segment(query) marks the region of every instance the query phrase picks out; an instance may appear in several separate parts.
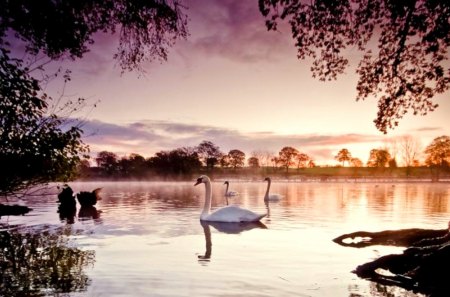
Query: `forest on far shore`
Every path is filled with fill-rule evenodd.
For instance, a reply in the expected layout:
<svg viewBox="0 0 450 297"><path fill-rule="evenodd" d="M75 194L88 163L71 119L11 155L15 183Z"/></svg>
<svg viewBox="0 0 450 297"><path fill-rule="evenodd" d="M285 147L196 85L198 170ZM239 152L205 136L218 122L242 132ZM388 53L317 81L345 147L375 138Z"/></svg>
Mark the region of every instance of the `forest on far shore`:
<svg viewBox="0 0 450 297"><path fill-rule="evenodd" d="M207 174L211 176L221 178L254 179L262 178L268 175L280 179L315 180L325 181L339 179L405 179L412 180L417 179L435 181L450 179L450 136L439 136L423 151L426 157L424 162L418 162L419 150L404 150L401 158L403 166L398 166L396 153L390 153L388 149L371 149L369 158L365 164L359 159L353 157L348 149L344 148L340 150L334 158L338 161L340 165L330 166L317 166L312 157L290 146L283 147L277 154L266 151L254 151L249 158L241 150L235 149L231 150L227 153L223 153L218 146L210 141L204 141L195 147L184 147L166 151L160 151L148 159L138 154L133 154L120 158L115 153L106 151L99 152L95 160L96 166L92 166L88 160L82 160L78 167L78 173L79 179L118 179L185 180L199 174Z"/></svg>

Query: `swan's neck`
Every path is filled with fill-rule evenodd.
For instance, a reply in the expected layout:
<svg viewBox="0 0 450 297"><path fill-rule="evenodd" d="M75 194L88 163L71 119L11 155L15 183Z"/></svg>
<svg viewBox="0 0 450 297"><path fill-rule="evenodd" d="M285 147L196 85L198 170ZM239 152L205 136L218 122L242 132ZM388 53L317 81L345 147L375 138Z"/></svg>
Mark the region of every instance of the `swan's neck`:
<svg viewBox="0 0 450 297"><path fill-rule="evenodd" d="M200 218L201 220L208 216L211 208L211 184L209 181L205 183L205 202L203 210Z"/></svg>
<svg viewBox="0 0 450 297"><path fill-rule="evenodd" d="M266 192L264 198L264 199L268 199L269 195L270 185L271 187L271 182L270 180L266 181L268 182Z"/></svg>

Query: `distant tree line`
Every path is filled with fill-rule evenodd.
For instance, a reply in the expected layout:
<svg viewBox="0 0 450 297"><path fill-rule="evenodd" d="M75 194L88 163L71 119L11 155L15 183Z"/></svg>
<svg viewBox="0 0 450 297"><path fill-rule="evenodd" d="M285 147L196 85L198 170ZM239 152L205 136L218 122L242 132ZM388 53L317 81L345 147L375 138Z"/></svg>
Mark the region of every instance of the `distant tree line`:
<svg viewBox="0 0 450 297"><path fill-rule="evenodd" d="M134 153L124 157L120 158L113 152L103 151L98 153L95 159L96 167L91 169L87 159L80 163L80 170L81 174L95 170L97 175L107 177L144 177L150 173L162 175L184 175L196 173L200 171L213 171L216 167L236 172L245 166L256 171L259 168L270 168L275 172L287 172L293 168L299 170L306 168L316 167L314 159L307 154L289 146L283 147L277 154L267 151L253 151L248 158L244 152L238 149L233 149L226 153L222 152L219 146L210 141L205 140L195 147L183 147L170 150L159 151L153 156L146 159L142 156ZM371 150L367 162L365 163L366 167L381 168L398 168L396 157L398 153L395 147L401 147L401 157L406 168L417 167L423 165L432 168L448 169L450 162L450 136L441 136L434 139L423 151L426 157L423 164L418 161L419 145L414 145L410 137L403 138L400 144L391 146L395 148L380 148ZM353 157L348 149L342 148L334 158L342 164L342 168L346 165L356 168L363 167L364 163L358 158Z"/></svg>

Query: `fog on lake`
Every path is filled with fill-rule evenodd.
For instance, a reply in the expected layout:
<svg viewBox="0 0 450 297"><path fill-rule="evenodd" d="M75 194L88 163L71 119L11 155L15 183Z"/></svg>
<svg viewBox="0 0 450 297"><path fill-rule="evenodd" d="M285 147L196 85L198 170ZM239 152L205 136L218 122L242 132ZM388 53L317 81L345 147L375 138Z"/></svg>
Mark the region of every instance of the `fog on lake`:
<svg viewBox="0 0 450 297"><path fill-rule="evenodd" d="M3 282L0 291L1 296L54 296L66 292L71 296L347 296L422 296L393 286L383 286L357 277L352 271L359 265L390 253L401 253L401 247L373 246L357 249L338 245L331 240L340 235L357 231L376 231L410 228L442 229L447 228L450 190L449 183L330 183L273 181L270 190L283 196L277 201L265 203L266 182L260 181L247 182L230 180L229 191L236 191L237 195L226 197L224 181L213 181L212 209L235 204L259 213L268 213L258 224L201 223L199 218L204 202L205 189L202 184L194 188L194 182L77 182L69 184L75 192L90 191L100 186L102 199L92 208L78 207L72 212L59 211L56 195L29 197L19 202L34 209L25 216L10 216L0 218L2 250L1 254Z"/></svg>

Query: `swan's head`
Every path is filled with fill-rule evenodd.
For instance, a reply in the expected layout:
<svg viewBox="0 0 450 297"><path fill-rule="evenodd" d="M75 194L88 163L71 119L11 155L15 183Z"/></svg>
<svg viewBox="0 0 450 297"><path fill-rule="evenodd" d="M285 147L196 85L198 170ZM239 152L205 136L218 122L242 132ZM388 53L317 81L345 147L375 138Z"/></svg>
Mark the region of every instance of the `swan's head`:
<svg viewBox="0 0 450 297"><path fill-rule="evenodd" d="M230 182L226 181L224 182L224 186L225 184L228 185L230 184L228 183Z"/></svg>
<svg viewBox="0 0 450 297"><path fill-rule="evenodd" d="M269 182L272 180L268 177L267 177L263 180Z"/></svg>
<svg viewBox="0 0 450 297"><path fill-rule="evenodd" d="M203 175L199 177L194 185L195 186L201 183L206 183L210 181L209 177L205 175Z"/></svg>

